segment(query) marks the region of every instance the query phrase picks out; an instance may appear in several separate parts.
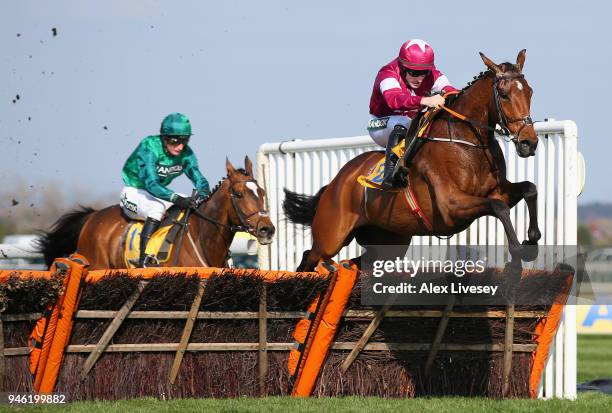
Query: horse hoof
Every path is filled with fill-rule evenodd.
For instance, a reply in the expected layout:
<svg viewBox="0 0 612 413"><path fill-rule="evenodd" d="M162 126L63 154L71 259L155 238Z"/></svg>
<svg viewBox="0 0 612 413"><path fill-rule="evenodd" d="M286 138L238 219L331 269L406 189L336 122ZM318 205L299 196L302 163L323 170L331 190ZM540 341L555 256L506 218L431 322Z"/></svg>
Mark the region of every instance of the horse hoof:
<svg viewBox="0 0 612 413"><path fill-rule="evenodd" d="M536 242L525 240L522 244L522 249L521 247L520 255L522 260L528 262L536 260L538 256L539 252L539 248Z"/></svg>
<svg viewBox="0 0 612 413"><path fill-rule="evenodd" d="M528 230L528 237L530 244L525 244L525 240L523 243L525 245L532 245L537 244L537 243L541 238L541 234L539 230L535 229L531 230Z"/></svg>
<svg viewBox="0 0 612 413"><path fill-rule="evenodd" d="M538 245L529 241L525 240L523 243L515 248L510 247L509 251L513 258L519 258L523 261L527 262L534 261L538 256Z"/></svg>

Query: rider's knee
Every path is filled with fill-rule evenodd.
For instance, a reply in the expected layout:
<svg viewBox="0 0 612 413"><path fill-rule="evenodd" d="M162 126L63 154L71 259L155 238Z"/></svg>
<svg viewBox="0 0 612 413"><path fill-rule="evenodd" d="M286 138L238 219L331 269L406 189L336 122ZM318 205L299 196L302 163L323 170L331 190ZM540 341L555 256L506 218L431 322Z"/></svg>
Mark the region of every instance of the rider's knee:
<svg viewBox="0 0 612 413"><path fill-rule="evenodd" d="M161 221L165 215L166 209L164 205L160 203L151 203L148 207L146 211L146 216L149 218L159 221Z"/></svg>

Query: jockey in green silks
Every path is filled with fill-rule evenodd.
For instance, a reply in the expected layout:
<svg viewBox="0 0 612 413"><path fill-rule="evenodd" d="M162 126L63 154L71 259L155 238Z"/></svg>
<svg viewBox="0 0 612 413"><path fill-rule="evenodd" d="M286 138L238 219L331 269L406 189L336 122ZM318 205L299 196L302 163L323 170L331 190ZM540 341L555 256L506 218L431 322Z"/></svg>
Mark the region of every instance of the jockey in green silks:
<svg viewBox="0 0 612 413"><path fill-rule="evenodd" d="M159 135L149 136L143 139L124 164L122 175L125 186L121 193L121 204L123 211L129 218L137 220L144 220L140 241L140 252L139 267L152 266L157 265L157 259L153 256L148 256L145 251L148 242L153 233L158 229L160 222L170 206L175 204L182 208L196 208L196 202L194 198L181 195L167 188L174 179L184 173L192 182L202 198L209 195L209 183L200 171L195 154L188 145L191 134L191 125L188 118L180 113L170 113L162 122Z"/></svg>

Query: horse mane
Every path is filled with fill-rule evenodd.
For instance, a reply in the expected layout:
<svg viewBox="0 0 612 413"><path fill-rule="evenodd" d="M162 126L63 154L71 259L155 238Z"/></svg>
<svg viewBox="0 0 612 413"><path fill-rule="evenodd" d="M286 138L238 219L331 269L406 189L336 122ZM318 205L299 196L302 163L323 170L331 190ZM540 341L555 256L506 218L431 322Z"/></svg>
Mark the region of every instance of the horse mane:
<svg viewBox="0 0 612 413"><path fill-rule="evenodd" d="M228 176L224 176L210 191L209 195L201 201L204 203L208 201L219 189L222 185L225 180L228 179ZM240 173L245 176L250 176L244 168L236 168L236 171Z"/></svg>
<svg viewBox="0 0 612 413"><path fill-rule="evenodd" d="M489 69L478 73L480 75L474 76L472 80L468 82L464 88L460 90L460 94L461 94L472 86L477 82L482 79L491 76L493 76L493 72ZM514 73L520 73L520 69L516 65L509 62L504 62L498 65L502 70L505 73L509 72Z"/></svg>
<svg viewBox="0 0 612 413"><path fill-rule="evenodd" d="M467 83L465 87L460 90L460 94L461 94L472 86L477 82L482 79L489 76L493 75L493 73L491 70L487 70L479 73L479 75L473 77L473 79Z"/></svg>

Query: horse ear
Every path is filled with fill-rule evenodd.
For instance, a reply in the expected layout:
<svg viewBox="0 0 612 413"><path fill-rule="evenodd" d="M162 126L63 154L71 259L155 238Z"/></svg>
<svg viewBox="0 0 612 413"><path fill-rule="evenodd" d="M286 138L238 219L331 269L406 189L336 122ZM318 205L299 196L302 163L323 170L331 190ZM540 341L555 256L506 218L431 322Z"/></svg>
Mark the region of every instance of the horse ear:
<svg viewBox="0 0 612 413"><path fill-rule="evenodd" d="M244 162L245 164L245 169L247 172L249 176L253 177L253 167L252 162L248 156L248 154L245 158Z"/></svg>
<svg viewBox="0 0 612 413"><path fill-rule="evenodd" d="M235 169L234 167L227 157L226 158L226 168L228 175L229 176L235 173Z"/></svg>
<svg viewBox="0 0 612 413"><path fill-rule="evenodd" d="M519 68L520 71L522 71L524 65L526 54L526 49L523 49L518 53L516 63Z"/></svg>
<svg viewBox="0 0 612 413"><path fill-rule="evenodd" d="M481 58L486 66L496 74L500 74L501 70L497 64L496 64L481 52L479 52Z"/></svg>

